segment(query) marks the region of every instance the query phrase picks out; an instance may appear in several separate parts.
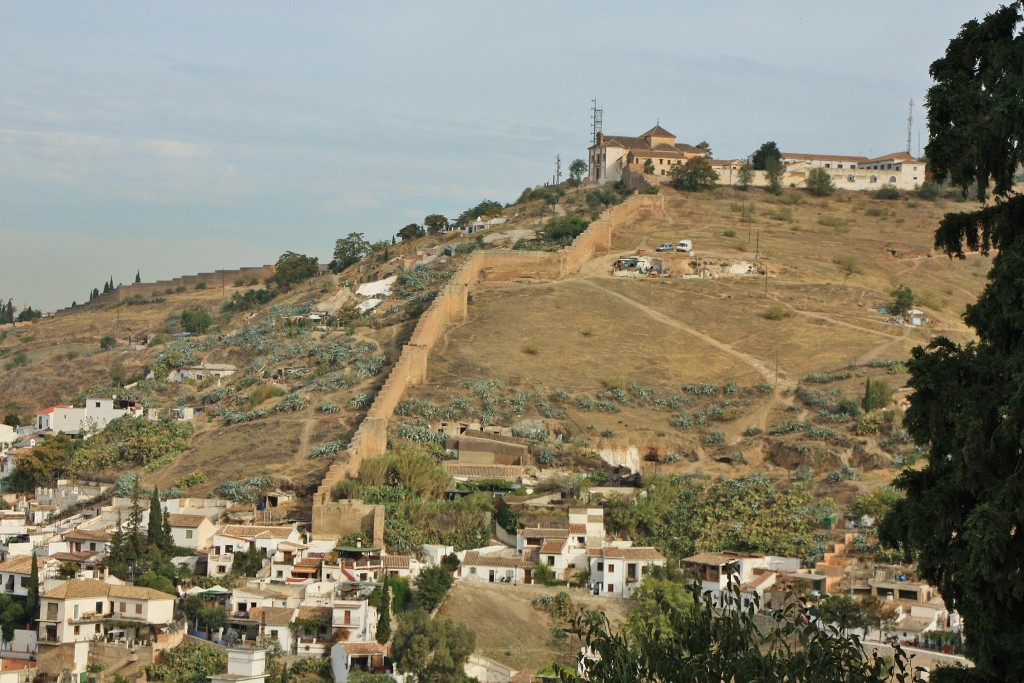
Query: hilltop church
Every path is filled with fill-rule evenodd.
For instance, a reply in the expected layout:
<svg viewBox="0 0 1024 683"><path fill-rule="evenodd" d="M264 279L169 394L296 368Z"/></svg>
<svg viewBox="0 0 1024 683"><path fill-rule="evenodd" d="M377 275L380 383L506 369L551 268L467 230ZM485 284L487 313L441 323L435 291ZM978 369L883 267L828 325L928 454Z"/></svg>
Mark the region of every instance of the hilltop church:
<svg viewBox="0 0 1024 683"><path fill-rule="evenodd" d="M620 182L626 169L642 175L648 159L654 167L654 176L668 176L672 166L683 164L690 158L707 155L706 151L695 146L676 142L676 136L664 129L659 124L638 137L620 136L608 136L598 132L596 143L589 148L589 179L600 184Z"/></svg>

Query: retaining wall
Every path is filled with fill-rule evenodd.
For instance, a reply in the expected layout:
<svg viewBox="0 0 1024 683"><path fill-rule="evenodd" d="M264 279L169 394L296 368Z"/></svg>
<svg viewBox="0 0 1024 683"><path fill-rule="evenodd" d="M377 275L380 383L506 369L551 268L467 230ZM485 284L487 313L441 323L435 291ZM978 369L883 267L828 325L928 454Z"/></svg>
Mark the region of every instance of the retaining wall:
<svg viewBox="0 0 1024 683"><path fill-rule="evenodd" d="M314 540L333 540L351 530L356 521L349 501L331 501L331 492L340 480L356 476L364 459L383 456L387 445L387 423L408 388L426 380L429 353L451 324L463 321L466 316L470 287L481 281L498 281L525 278L556 280L577 273L584 262L595 256L609 252L614 231L636 219L642 214L660 208L663 202L662 195L632 195L621 204L609 208L566 248L556 253L503 250L477 251L461 266L423 314L363 420L352 437L349 447L329 468L313 498L312 533Z"/></svg>

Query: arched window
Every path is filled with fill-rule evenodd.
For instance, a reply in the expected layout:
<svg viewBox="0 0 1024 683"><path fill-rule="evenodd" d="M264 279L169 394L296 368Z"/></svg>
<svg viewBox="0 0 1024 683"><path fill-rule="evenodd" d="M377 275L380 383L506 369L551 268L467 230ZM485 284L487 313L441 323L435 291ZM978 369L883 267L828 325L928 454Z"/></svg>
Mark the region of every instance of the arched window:
<svg viewBox="0 0 1024 683"><path fill-rule="evenodd" d="M896 176L890 176L889 181L890 184L896 184L897 180Z"/></svg>
<svg viewBox="0 0 1024 683"><path fill-rule="evenodd" d="M847 177L848 182L855 182L855 178L854 174L849 174Z"/></svg>
<svg viewBox="0 0 1024 683"><path fill-rule="evenodd" d="M872 183L876 183L877 181L877 176L873 175L871 175L870 178L870 182Z"/></svg>

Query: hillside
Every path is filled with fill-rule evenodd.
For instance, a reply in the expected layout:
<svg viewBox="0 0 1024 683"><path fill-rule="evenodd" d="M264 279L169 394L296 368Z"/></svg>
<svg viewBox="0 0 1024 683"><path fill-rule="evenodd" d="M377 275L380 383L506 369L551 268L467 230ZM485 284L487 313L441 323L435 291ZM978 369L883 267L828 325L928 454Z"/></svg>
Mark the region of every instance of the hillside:
<svg viewBox="0 0 1024 683"><path fill-rule="evenodd" d="M709 194L683 194L664 188L663 210L615 233L612 252L583 264L579 275L556 281L484 282L474 288L467 321L449 330L430 357L427 382L409 392L404 413L411 418L459 398L468 407L460 417L512 426L533 418L603 453L607 461L672 470L698 465L706 471L736 472L762 468L812 466L823 475L846 464L887 479L892 458L911 449L899 436L898 420L864 439L824 413L845 398L858 402L868 376L900 387L906 379L899 364L912 347L939 333L964 341L970 335L958 315L980 290L990 261L976 254L959 263L930 252L932 234L942 213L958 208L953 201L881 200L855 192L819 199L793 190L777 199L761 192L721 188ZM428 277L373 318L320 330L309 324L288 326L284 318L349 300L345 284L388 267L369 259L342 274L316 277L250 311L220 312L231 296L259 288L250 282L166 292L134 305L96 304L2 332L4 412L28 417L44 405L113 392L112 379L130 383L168 357L236 364L241 372L223 382L169 384L158 379L136 383L128 395L165 411L179 404L202 408L189 449L170 464L146 473L145 480L166 488L194 471L206 477L194 494L249 476L269 476L308 492L339 447L347 441L406 339L424 302L463 256L434 259ZM394 248L392 260L445 242L464 244L455 254L512 243L541 227L551 214L600 213L595 194L569 190L552 209L543 197L524 192L524 202L507 208L508 224L479 235L423 238ZM621 278L610 274L615 257L686 238L694 241L696 256L661 254L675 278ZM895 325L875 309L888 303L896 285L910 286L928 322L920 328ZM203 338L175 339L177 314L195 305L215 313L214 326ZM154 339L147 346L129 346L142 332ZM99 348L105 334L118 340L116 349ZM702 270L722 277L683 279ZM731 270L755 275L724 275Z"/></svg>

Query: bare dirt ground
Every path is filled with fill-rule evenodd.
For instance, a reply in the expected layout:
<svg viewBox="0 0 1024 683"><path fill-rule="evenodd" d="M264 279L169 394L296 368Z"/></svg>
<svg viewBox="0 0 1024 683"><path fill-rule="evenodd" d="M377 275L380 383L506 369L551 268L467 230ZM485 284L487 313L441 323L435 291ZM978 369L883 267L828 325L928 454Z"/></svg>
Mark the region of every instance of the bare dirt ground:
<svg viewBox="0 0 1024 683"><path fill-rule="evenodd" d="M570 592L575 606L584 610L601 609L613 624L622 623L632 605L631 601L596 597L584 590L531 585L527 586L512 586L469 581L458 581L439 612L463 623L477 635L477 653L520 670L534 672L554 662L573 666L580 642L573 637L559 638L552 637L551 628L555 625L547 612L533 607L532 600L541 595L553 596L561 591Z"/></svg>
<svg viewBox="0 0 1024 683"><path fill-rule="evenodd" d="M711 195L681 194L665 188L665 210L616 232L611 253L587 261L578 275L556 283L484 283L475 289L467 321L451 329L432 355L427 383L409 393L439 402L463 394L466 379L493 379L540 391L594 392L635 382L662 393L677 393L684 384L735 382L744 388L767 382L772 392L744 403L733 421L713 427L722 430L729 444L743 445L745 431L809 417L807 410L793 405L795 389L806 376L859 366L850 379L815 388L859 399L866 377L882 377L899 388L907 377L863 367L870 360L906 359L911 349L940 333L962 342L973 338L959 314L981 289L991 259L977 255L956 262L930 250L939 217L953 205L915 200L888 202L857 193L840 192L827 199L792 193L779 200L760 192L719 191ZM704 460L705 449L700 438L668 428L665 415L626 406L616 415L567 410L563 424L588 434L594 447L660 444L699 454L702 469L735 474L737 468ZM748 263L768 275L704 279L612 277L611 266L618 255L652 250L655 244L693 239L698 258ZM923 327L893 325L876 309L892 300L891 291L900 284L911 286L928 321ZM694 271L692 258L684 254L658 254L675 276ZM773 469L758 448L744 448L751 467ZM891 472L866 473L860 487L891 476ZM853 263L852 272L844 272L836 262L842 256ZM739 221L744 209L754 211L752 224ZM617 435L606 439L597 434L612 431Z"/></svg>

